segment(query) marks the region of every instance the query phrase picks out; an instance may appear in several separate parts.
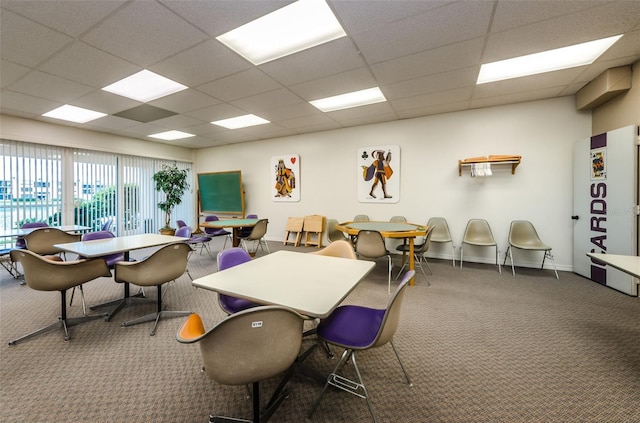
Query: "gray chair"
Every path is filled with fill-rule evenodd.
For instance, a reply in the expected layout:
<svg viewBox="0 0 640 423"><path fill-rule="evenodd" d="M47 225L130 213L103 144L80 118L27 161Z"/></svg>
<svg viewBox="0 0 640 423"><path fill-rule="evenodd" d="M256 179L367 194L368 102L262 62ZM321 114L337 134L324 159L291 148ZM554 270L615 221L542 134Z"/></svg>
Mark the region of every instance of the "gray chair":
<svg viewBox="0 0 640 423"><path fill-rule="evenodd" d="M238 236L242 244L244 249L251 255L256 255L258 248L266 249L267 253L271 253L270 252L268 245L264 237L266 235L268 223L268 219L260 219L252 229L250 233L246 236ZM253 250L250 250L248 242L252 242L255 247Z"/></svg>
<svg viewBox="0 0 640 423"><path fill-rule="evenodd" d="M439 217L433 217L428 220L427 226L435 226L436 228L432 234L430 242L435 243L442 244L451 243L452 253L452 264L455 268L455 248L449 228L448 224L445 218Z"/></svg>
<svg viewBox="0 0 640 423"><path fill-rule="evenodd" d="M433 272L424 254L428 251L430 245L430 241L433 233L436 227L432 225L428 227L426 234L422 244L416 245L414 247L414 260L415 266L419 267L422 272L426 282L430 287L430 283L427 278L423 267L422 262L423 261L429 269L431 275L433 275ZM409 245L404 244L397 247L396 249L405 253L409 252ZM404 270L407 265L407 262L405 262L400 270L396 279L402 274Z"/></svg>
<svg viewBox="0 0 640 423"><path fill-rule="evenodd" d="M259 388L259 382L281 374L286 371L291 371L300 351L303 331L303 317L291 309L279 306L261 306L234 313L215 325L212 329L206 330L199 315L193 313L177 333L176 338L178 342L186 344L199 343L204 370L209 378L222 385L252 385L252 420L225 417L211 414L208 420L213 423L232 422L259 423L268 421L282 401L287 397L287 392L279 386L261 412L261 402Z"/></svg>
<svg viewBox="0 0 640 423"><path fill-rule="evenodd" d="M510 258L513 277L515 275L515 271L513 257L513 248L529 251L540 251L544 252L541 268L544 268L545 259L549 258L553 265L556 278L559 279L557 270L553 256L551 253L552 248L542 242L534 226L530 221L522 220L515 220L511 222L508 240L509 245L505 254L503 265L506 264L507 257Z"/></svg>
<svg viewBox="0 0 640 423"><path fill-rule="evenodd" d="M360 221L368 221L370 220L368 215L360 214L359 214L354 217L353 221L357 222Z"/></svg>
<svg viewBox="0 0 640 423"><path fill-rule="evenodd" d="M465 244L480 247L491 247L495 248L495 258L500 274L501 272L501 267L499 261L499 250L496 242L488 222L483 219L470 219L467 224L463 238L463 241L461 246L460 261L460 269L463 265L463 252Z"/></svg>
<svg viewBox="0 0 640 423"><path fill-rule="evenodd" d="M191 250L187 243L178 243L165 245L143 260L135 262L119 262L115 264L114 276L115 282L133 284L141 287L152 286L157 286L157 308L156 312L123 323L122 327L153 321L154 324L149 335L154 336L160 319L184 316L191 314L191 311L171 311L163 310L162 293L162 287L165 283L175 280L185 273L187 266L188 255ZM149 300L145 298L140 300Z"/></svg>
<svg viewBox="0 0 640 423"><path fill-rule="evenodd" d="M335 219L327 219L326 224L327 239L332 242L343 240L348 240L349 238L341 231L336 229L336 226L339 222Z"/></svg>
<svg viewBox="0 0 640 423"><path fill-rule="evenodd" d="M391 254L386 247L384 238L379 231L366 230L362 230L358 232L355 244L355 251L358 257L363 257L373 259L384 257L388 257L388 293L390 293L391 279L393 264Z"/></svg>
<svg viewBox="0 0 640 423"><path fill-rule="evenodd" d="M392 216L389 221L391 222L406 223L407 221L405 217L403 216L399 216L399 215L397 216Z"/></svg>
<svg viewBox="0 0 640 423"><path fill-rule="evenodd" d="M100 277L110 277L111 274L104 260L53 261L28 250L20 249L11 250L11 257L14 262L19 262L23 269L26 286L38 291L60 291L61 307L60 315L54 323L36 331L9 342L9 345L14 345L19 342L60 327L64 330L64 337L65 341L70 339L68 328L81 323L103 317L102 314L72 318L67 318L66 293L69 289Z"/></svg>

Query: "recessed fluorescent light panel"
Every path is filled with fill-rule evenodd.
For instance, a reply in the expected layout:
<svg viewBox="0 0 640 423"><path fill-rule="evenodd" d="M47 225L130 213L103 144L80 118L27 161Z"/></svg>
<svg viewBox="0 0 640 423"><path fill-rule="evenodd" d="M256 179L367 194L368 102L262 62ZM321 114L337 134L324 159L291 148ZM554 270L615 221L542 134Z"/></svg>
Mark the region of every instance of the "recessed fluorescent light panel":
<svg viewBox="0 0 640 423"><path fill-rule="evenodd" d="M42 116L79 123L85 123L107 115L104 113L69 105L64 105L50 111L42 115Z"/></svg>
<svg viewBox="0 0 640 423"><path fill-rule="evenodd" d="M175 140L187 138L195 136L195 135L175 130L171 130L165 132L148 135L150 137L165 140Z"/></svg>
<svg viewBox="0 0 640 423"><path fill-rule="evenodd" d="M587 65L592 63L618 40L623 35L619 35L547 51L481 65L482 66L476 84L481 84L553 71Z"/></svg>
<svg viewBox="0 0 640 423"><path fill-rule="evenodd" d="M300 0L217 37L218 40L248 60L256 66L345 36L345 32L329 7L325 0Z"/></svg>
<svg viewBox="0 0 640 423"><path fill-rule="evenodd" d="M142 102L146 102L178 92L188 88L188 87L147 70L143 70L103 88L102 90Z"/></svg>
<svg viewBox="0 0 640 423"><path fill-rule="evenodd" d="M367 105L386 101L386 99L378 87L372 88L321 99L310 101L312 105L324 112L328 112Z"/></svg>
<svg viewBox="0 0 640 423"><path fill-rule="evenodd" d="M224 127L228 129L236 129L269 123L271 122L252 114L247 114L249 115L245 115L212 122L209 123L216 125Z"/></svg>

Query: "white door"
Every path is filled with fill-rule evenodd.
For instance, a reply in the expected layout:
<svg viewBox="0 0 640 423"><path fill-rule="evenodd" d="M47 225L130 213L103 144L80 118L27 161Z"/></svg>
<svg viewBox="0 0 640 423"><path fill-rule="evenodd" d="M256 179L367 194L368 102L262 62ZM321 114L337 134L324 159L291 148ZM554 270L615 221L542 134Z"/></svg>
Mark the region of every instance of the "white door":
<svg viewBox="0 0 640 423"><path fill-rule="evenodd" d="M636 279L618 270L593 262L585 253L590 252L629 255L637 255L638 211L638 134L636 126L629 126L576 142L574 151L574 272L586 277L594 281L631 295L637 295L638 291Z"/></svg>

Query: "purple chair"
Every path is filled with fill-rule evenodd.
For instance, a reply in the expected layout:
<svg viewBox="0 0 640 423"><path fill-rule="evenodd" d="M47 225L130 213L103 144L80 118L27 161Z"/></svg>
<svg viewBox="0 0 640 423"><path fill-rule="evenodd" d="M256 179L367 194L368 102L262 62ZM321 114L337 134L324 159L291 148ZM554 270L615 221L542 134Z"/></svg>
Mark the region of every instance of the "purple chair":
<svg viewBox="0 0 640 423"><path fill-rule="evenodd" d="M178 227L179 228L183 227L188 226L185 221L181 220L176 220L176 223Z"/></svg>
<svg viewBox="0 0 640 423"><path fill-rule="evenodd" d="M102 230L100 231L91 232L83 234L82 241L86 241L100 239L110 238L114 238L115 236L113 233L107 230ZM124 253L118 253L100 257L105 260L109 269L113 269L116 262L124 260ZM85 259L87 257L78 257L81 259Z"/></svg>
<svg viewBox="0 0 640 423"><path fill-rule="evenodd" d="M356 352L378 347L390 343L410 386L411 382L392 341L400 319L401 304L409 282L416 272L412 269L404 274L402 279L389 302L386 309L376 309L354 305L346 305L338 307L325 319L321 320L317 327L317 335L324 342L344 348L343 354L314 403L308 417L312 415L329 385L339 388L362 398L366 399L369 409L374 421L376 421L376 417L356 362ZM352 361L358 381L352 381L336 374L347 361Z"/></svg>
<svg viewBox="0 0 640 423"><path fill-rule="evenodd" d="M217 258L218 270L222 271L231 267L250 261L251 259L250 255L243 249L239 247L234 247L227 250L223 250L219 252ZM251 308L256 307L260 305L247 300L234 297L222 294L218 294L219 306L228 314L233 314L240 311Z"/></svg>
<svg viewBox="0 0 640 423"><path fill-rule="evenodd" d="M111 226L113 223L113 219L108 219L103 225L101 229L103 231L110 231Z"/></svg>
<svg viewBox="0 0 640 423"><path fill-rule="evenodd" d="M27 222L29 223L24 223L20 228L24 229L46 227L50 226L47 223L43 222ZM23 237L19 236L21 237L17 237L16 242L15 248L24 249L26 248L26 243Z"/></svg>
<svg viewBox="0 0 640 423"><path fill-rule="evenodd" d="M201 255L202 249L206 249L211 258L211 252L207 243L211 241L211 237L203 235L192 235L191 227L187 226L181 226L176 230L174 235L179 237L188 238L186 242L194 251L199 243L200 247L200 253Z"/></svg>
<svg viewBox="0 0 640 423"><path fill-rule="evenodd" d="M82 235L82 241L96 240L99 239L114 238L115 236L113 233L107 230L101 230L103 231L98 231L86 233ZM108 268L112 270L117 262L124 261L124 253L118 253L99 257L106 262ZM83 311L86 316L86 306L83 288L83 285L79 285L78 287L80 291L82 301ZM75 287L73 287L70 298L70 302L69 305L72 306L75 292ZM87 257L79 256L78 259L88 259Z"/></svg>
<svg viewBox="0 0 640 423"><path fill-rule="evenodd" d="M231 232L228 231L222 228L205 228L205 233L212 238L221 236L225 237L225 241L222 249L226 248L226 244L227 240L231 238ZM205 217L205 222L217 221L220 219L214 215L210 215Z"/></svg>

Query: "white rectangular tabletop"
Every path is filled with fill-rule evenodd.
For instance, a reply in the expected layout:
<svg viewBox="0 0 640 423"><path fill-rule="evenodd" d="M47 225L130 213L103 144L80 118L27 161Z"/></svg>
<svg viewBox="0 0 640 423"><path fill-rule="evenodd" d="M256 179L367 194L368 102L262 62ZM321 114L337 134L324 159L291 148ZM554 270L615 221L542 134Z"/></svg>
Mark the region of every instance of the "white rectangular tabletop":
<svg viewBox="0 0 640 423"><path fill-rule="evenodd" d="M42 226L37 228L18 228L12 229L0 230L0 237L12 237L23 236L28 234L38 229L42 229ZM53 226L48 228L54 228L59 229L65 232L79 232L91 230L92 228L87 226L77 225L63 225L61 226Z"/></svg>
<svg viewBox="0 0 640 423"><path fill-rule="evenodd" d="M184 242L186 238L173 236L157 234L140 234L134 235L110 238L59 244L53 246L64 251L73 253L89 258L130 251L145 248L163 245L175 242Z"/></svg>
<svg viewBox="0 0 640 423"><path fill-rule="evenodd" d="M587 253L588 256L600 262L604 263L635 277L640 279L640 257L638 256L619 255L596 253Z"/></svg>
<svg viewBox="0 0 640 423"><path fill-rule="evenodd" d="M193 286L267 305L280 305L292 308L305 315L320 318L326 318L376 265L374 261L356 260L282 250L224 270L193 280Z"/></svg>

